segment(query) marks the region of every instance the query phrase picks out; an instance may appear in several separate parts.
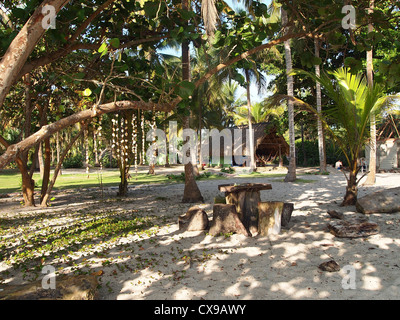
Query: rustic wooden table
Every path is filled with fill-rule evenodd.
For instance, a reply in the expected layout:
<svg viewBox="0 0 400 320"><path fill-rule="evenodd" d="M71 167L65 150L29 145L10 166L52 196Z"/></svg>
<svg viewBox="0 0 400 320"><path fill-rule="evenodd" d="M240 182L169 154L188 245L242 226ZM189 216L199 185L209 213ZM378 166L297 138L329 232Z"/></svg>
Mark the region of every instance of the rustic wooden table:
<svg viewBox="0 0 400 320"><path fill-rule="evenodd" d="M244 184L227 184L219 185L218 188L221 192L225 192L226 204L234 204L239 217L246 229L250 231L252 235L253 234L257 233L258 227L258 203L261 202L260 193L261 190L267 190L272 189L271 184L255 183L248 183Z"/></svg>

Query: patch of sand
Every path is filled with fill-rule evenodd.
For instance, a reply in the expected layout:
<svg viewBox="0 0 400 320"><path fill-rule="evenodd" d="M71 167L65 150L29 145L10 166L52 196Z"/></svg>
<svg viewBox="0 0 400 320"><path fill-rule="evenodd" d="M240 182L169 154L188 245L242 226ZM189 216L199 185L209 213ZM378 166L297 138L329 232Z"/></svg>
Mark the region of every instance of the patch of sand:
<svg viewBox="0 0 400 320"><path fill-rule="evenodd" d="M339 207L347 184L342 173L331 170L330 175L306 175L299 177L309 182L284 183L282 177L268 178L242 178L232 177L228 180L208 180L197 181L205 201L202 206L211 220L213 199L218 193L218 185L228 183L261 182L272 183L272 190L261 191L262 200L293 202L294 206L290 227L279 234L266 237L247 237L240 235L213 237L203 232L180 232L177 224L179 215L185 213L192 204L181 204L184 184L164 185L131 186L128 198L117 201L100 201L98 193L70 191L58 194L52 208L25 209L11 202L3 202L0 216L37 214L41 212L60 212L85 207L94 210L138 209L163 218L163 222L155 236L121 238L119 243L107 251L107 255L114 258L109 265L93 265L94 270L101 270L99 295L101 299L309 299L400 299L400 262L399 257L400 235L400 213L371 215L370 219L379 224L380 230L379 234L365 238L351 239L337 238L328 232L326 226L331 219L326 210L342 211L346 218L360 216L353 207ZM360 197L372 192L400 185L400 174L377 174L377 185L366 187L361 186L359 192ZM333 258L341 267L341 271L330 273L319 270L318 265ZM10 283L18 282L20 275L15 271L10 270ZM111 189L108 195L112 196L117 190Z"/></svg>

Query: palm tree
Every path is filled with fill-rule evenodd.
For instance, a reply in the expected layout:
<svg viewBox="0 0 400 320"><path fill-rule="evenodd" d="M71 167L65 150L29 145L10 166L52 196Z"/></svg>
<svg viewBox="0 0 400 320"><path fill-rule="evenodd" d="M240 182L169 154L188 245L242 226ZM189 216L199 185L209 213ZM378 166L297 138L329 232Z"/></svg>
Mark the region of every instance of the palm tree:
<svg viewBox="0 0 400 320"><path fill-rule="evenodd" d="M376 175L376 152L377 148L376 141L376 120L373 114L370 119L370 144L369 167L369 172L367 178L365 182L366 185L372 185L375 183ZM366 60L367 60L366 64L367 70L367 78L368 84L372 89L373 85L373 49L371 46L371 49L367 51ZM374 0L370 0L370 5L368 10L368 14L373 13L374 5ZM373 32L373 26L371 22L368 25L368 33Z"/></svg>
<svg viewBox="0 0 400 320"><path fill-rule="evenodd" d="M252 123L258 123L267 122L275 118L282 116L284 112L284 105L273 106L268 104L268 99L266 99L262 102L258 102L251 105L251 119ZM248 110L247 105L242 105L237 107L234 112L229 112L229 114L234 120L235 125L244 125L248 123Z"/></svg>
<svg viewBox="0 0 400 320"><path fill-rule="evenodd" d="M288 99L287 104L288 112L289 134L289 162L288 171L286 176L284 180L286 182L292 182L296 180L296 159L295 136L294 109L293 99ZM279 2L275 0L272 0L269 9L269 15L268 22L272 23L276 23L280 20L285 34L289 32L287 25L288 25L288 17L287 13ZM287 81L287 96L293 98L294 96L294 80L291 71L293 68L291 52L291 47L290 40L286 40L284 43L285 58Z"/></svg>
<svg viewBox="0 0 400 320"><path fill-rule="evenodd" d="M290 148L289 155L289 161L288 172L284 180L286 182L292 182L296 180L296 162L295 135L294 112L294 106L293 102L290 98L288 101L289 143ZM291 73L292 68L292 62L290 42L289 40L284 41L285 57L286 64L287 84L287 95L292 98L294 95L293 84L294 86L293 77ZM281 14L282 24L285 28L285 33L289 32L286 27L288 22L287 12L281 7Z"/></svg>
<svg viewBox="0 0 400 320"><path fill-rule="evenodd" d="M195 180L194 166L196 166L196 163L192 164L190 160L189 162L184 165L185 177L185 184L183 197L182 202L184 203L203 202L203 198ZM182 80L187 81L191 81L190 60L189 41L186 40L182 42ZM189 0L182 0L182 10L189 10ZM184 120L184 128L190 128L190 116L186 116Z"/></svg>
<svg viewBox="0 0 400 320"><path fill-rule="evenodd" d="M319 82L325 89L326 93L334 102L334 106L322 115L315 109L303 103L308 108L318 115L326 126L328 132L337 143L343 152L346 158L348 166L348 175L343 171L347 181L346 191L342 205L353 205L357 202L358 184L362 177L357 180L357 175L360 169L358 165L358 159L361 150L369 136L368 125L370 122L371 115L377 115L389 104L399 97L397 96L385 96L383 87L379 85L372 87L368 86L367 82L363 76L351 74L349 69L341 68L336 71L329 73L332 77L325 74L319 77L314 74L303 71L296 71L299 73L306 74L314 80ZM343 130L335 130L327 124L327 119L333 122Z"/></svg>
<svg viewBox="0 0 400 320"><path fill-rule="evenodd" d="M319 116L317 120L318 140L319 159L320 169L320 173L326 172L326 156L325 145L324 132L322 122ZM319 82L317 80L316 85L316 99L317 110L320 114L322 110L322 104L321 87ZM315 56L319 59L319 51L320 47L319 40L315 38L314 42L315 52ZM319 78L320 74L320 65L316 63L315 68L315 73Z"/></svg>

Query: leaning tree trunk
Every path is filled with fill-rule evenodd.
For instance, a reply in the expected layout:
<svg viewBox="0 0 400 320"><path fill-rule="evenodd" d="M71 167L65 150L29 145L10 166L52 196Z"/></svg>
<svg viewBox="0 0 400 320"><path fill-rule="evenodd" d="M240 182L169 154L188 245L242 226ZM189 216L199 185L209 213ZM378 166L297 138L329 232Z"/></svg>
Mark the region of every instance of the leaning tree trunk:
<svg viewBox="0 0 400 320"><path fill-rule="evenodd" d="M288 102L288 109L289 131L289 144L290 148L289 161L288 172L284 180L286 182L292 182L296 180L296 162L295 141L294 118L294 105L291 99ZM286 68L287 80L287 94L290 98L294 96L293 85L293 77L290 73L292 69L292 61L291 54L290 41L286 40L284 43L285 53ZM288 23L287 13L284 9L281 9L282 24L286 29L287 21ZM287 29L284 34L288 33Z"/></svg>
<svg viewBox="0 0 400 320"><path fill-rule="evenodd" d="M61 167L64 160L68 152L72 146L76 141L86 127L88 125L82 125L80 130L72 140L68 144L58 160L57 163L52 179L50 182L45 195L43 197L41 201L41 206L45 208L48 204L48 200L49 198L54 185L59 174L61 174Z"/></svg>
<svg viewBox="0 0 400 320"><path fill-rule="evenodd" d="M0 106L4 103L5 98L23 66L39 40L42 37L46 30L42 26L42 20L43 18L42 9L44 5L52 5L55 9L55 13L58 13L65 4L69 2L69 0L46 0L41 3L15 37L0 61Z"/></svg>

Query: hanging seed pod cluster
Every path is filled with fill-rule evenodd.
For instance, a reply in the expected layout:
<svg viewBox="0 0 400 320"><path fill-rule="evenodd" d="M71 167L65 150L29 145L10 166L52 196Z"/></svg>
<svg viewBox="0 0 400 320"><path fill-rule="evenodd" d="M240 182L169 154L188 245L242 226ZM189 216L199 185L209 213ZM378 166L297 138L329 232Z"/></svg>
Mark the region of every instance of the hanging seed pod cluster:
<svg viewBox="0 0 400 320"><path fill-rule="evenodd" d="M137 136L134 132L134 128L136 128L136 118L132 111L124 111L116 114L114 118L112 118L112 151L117 160L121 176L121 183L119 189L118 195L124 196L127 192L128 180L130 177L129 170L134 158L136 159L135 164L137 164Z"/></svg>
<svg viewBox="0 0 400 320"><path fill-rule="evenodd" d="M133 112L131 122L133 130L132 135L132 153L134 156L134 161L135 171L137 175L138 163L138 140L137 142L138 137L137 120L137 116Z"/></svg>

